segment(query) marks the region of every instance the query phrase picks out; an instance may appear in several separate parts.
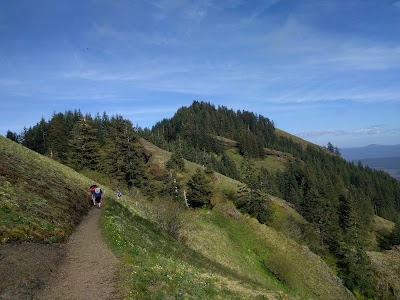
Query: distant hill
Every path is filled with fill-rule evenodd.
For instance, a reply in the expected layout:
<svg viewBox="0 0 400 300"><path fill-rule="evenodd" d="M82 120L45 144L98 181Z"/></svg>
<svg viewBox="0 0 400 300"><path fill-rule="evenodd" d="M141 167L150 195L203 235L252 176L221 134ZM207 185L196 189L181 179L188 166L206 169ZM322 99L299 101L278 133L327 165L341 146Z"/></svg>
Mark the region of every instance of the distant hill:
<svg viewBox="0 0 400 300"><path fill-rule="evenodd" d="M386 172L394 178L398 180L400 180L400 157L388 157L384 158L371 158L358 160L365 166L369 166L371 168L378 170L382 170Z"/></svg>
<svg viewBox="0 0 400 300"><path fill-rule="evenodd" d="M373 158L381 158L396 157L400 157L400 144L396 145L380 145L372 144L364 147L344 148L340 149L342 157L349 161L353 161L357 162L359 160Z"/></svg>
<svg viewBox="0 0 400 300"><path fill-rule="evenodd" d="M382 170L386 172L396 179L400 180L400 145L380 145L372 144L364 147L346 148L340 149L342 157L349 161L352 161L356 163L359 161L365 166L378 170Z"/></svg>
<svg viewBox="0 0 400 300"><path fill-rule="evenodd" d="M363 159L359 160L361 161L363 165L367 165L372 168L377 169L400 169L400 156L399 157L395 157L375 158L371 158Z"/></svg>

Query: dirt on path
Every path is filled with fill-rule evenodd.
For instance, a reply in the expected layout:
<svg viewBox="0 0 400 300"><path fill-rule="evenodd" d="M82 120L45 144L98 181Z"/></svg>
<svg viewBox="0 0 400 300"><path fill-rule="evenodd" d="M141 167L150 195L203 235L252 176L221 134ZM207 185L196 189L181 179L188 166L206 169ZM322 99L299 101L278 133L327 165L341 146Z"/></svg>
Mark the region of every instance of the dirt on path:
<svg viewBox="0 0 400 300"><path fill-rule="evenodd" d="M50 245L36 244L4 245L0 247L0 299L36 299L83 300L98 299L111 300L118 299L114 289L115 277L118 265L118 261L106 244L103 238L99 222L101 209L93 207L65 245Z"/></svg>

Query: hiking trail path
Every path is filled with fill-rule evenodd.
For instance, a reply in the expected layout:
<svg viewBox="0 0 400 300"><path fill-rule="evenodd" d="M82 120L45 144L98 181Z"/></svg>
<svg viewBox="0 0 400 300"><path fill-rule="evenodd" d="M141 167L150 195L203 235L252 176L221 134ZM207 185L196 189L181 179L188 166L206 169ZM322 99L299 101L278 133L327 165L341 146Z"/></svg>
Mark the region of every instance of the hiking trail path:
<svg viewBox="0 0 400 300"><path fill-rule="evenodd" d="M103 237L99 222L101 210L96 207L92 207L87 215L71 236L66 245L65 256L58 268L46 283L45 288L40 291L33 299L53 300L57 299L61 300L89 300L93 299L110 300L118 299L114 289L115 278L118 265L118 260L108 247Z"/></svg>

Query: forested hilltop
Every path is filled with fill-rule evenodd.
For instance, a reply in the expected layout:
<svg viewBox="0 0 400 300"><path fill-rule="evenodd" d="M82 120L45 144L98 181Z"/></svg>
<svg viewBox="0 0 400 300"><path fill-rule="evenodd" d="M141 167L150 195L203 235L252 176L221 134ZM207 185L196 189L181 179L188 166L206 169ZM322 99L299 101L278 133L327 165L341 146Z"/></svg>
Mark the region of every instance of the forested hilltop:
<svg viewBox="0 0 400 300"><path fill-rule="evenodd" d="M326 261L355 295L369 298L377 295L376 285L367 251L386 249L400 243L400 187L398 182L385 173L347 162L340 157L338 149L330 145L325 149L295 138L275 128L274 122L265 117L246 111L234 111L225 107L216 107L210 103L194 101L191 107L181 107L172 118L162 120L150 129L134 128L131 122L119 116L108 117L106 113L92 117L76 111L54 114L49 121L43 119L34 126L24 130L19 134L8 132L7 137L43 154L81 171L103 173L115 180L115 184L123 183L128 187L134 186L150 192L148 176L158 176L159 170L149 170L147 165L148 155L139 142L139 136L174 154L166 167L170 170L163 193L175 197L175 188L181 184L179 174L183 169L183 158L204 166L205 171L194 175L187 184L192 191L200 191L197 197L205 200L190 203L192 207L205 205L210 208L209 195L213 191L206 188L207 178L215 171L244 183L238 191L227 190L226 195L243 213L247 213L269 226L274 226L277 213L272 198L279 197L289 202L307 221L303 224L297 224L292 237L301 243L306 244ZM374 216L379 216L395 223L394 229L386 234L376 234L374 227Z"/></svg>
<svg viewBox="0 0 400 300"><path fill-rule="evenodd" d="M326 259L336 269L348 288L358 291L367 296L373 295L370 264L366 251L371 249L371 236L374 214L397 223L392 235L376 237L381 248L386 248L399 243L400 184L384 172L347 162L341 158L338 149L330 144L325 149L309 143L298 141L288 135L282 135L268 118L246 111L234 111L223 106L217 107L209 103L194 101L190 107L181 107L171 119L165 119L159 122L150 130L140 131L141 135L160 147L179 154L208 168L246 183L249 190L232 198L239 209L252 215L262 222L267 223L273 213L268 207L268 195L278 196L290 202L294 207L309 223L302 230L302 237L314 251Z"/></svg>

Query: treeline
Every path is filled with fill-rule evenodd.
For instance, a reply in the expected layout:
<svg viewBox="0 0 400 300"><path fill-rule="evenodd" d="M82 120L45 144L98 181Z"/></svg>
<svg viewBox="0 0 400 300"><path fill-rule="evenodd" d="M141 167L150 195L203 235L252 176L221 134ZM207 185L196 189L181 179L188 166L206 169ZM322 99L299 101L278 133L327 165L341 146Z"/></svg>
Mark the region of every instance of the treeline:
<svg viewBox="0 0 400 300"><path fill-rule="evenodd" d="M223 106L216 108L209 103L194 101L191 107L181 107L172 119L164 119L156 124L151 131L145 131L143 134L147 136L152 135L158 140L158 144L162 143L166 146L171 143L175 143L182 149L193 149L197 152L210 152L218 154L222 153L224 149L222 142L214 137L222 136L239 142L239 151L253 157L263 157L264 153L263 148L271 146L275 143L274 124L267 118L244 111L235 112ZM199 153L192 153L193 156L199 156Z"/></svg>
<svg viewBox="0 0 400 300"><path fill-rule="evenodd" d="M368 167L364 167L360 164L355 165L342 159L338 148L329 143L326 150L310 145L305 148L291 139L276 134L274 123L267 118L247 111L234 111L222 106L216 107L210 103L196 101L189 107L181 107L171 119L165 119L158 123L151 129L139 129L138 133L148 140L163 148L172 152L179 152L187 159L211 168L227 176L237 179L241 179L240 169L224 151L225 147L220 137L230 139L237 142L237 147L241 155L252 158L262 158L266 156L265 148L290 153L296 160L289 160L291 166L298 164L297 168L288 167L284 176L280 174L270 174L273 187L271 193L279 194L297 206L303 203L304 191L301 180L305 180L303 174L297 176L292 169L305 169L311 183L320 189L327 188L352 194L355 187L364 191L363 199L373 207L373 212L380 216L395 222L400 210L400 196L399 183L382 171L376 171ZM289 178L287 172L292 174ZM287 183L288 178L292 179Z"/></svg>
<svg viewBox="0 0 400 300"><path fill-rule="evenodd" d="M151 129L140 130L140 134L157 145L172 152L179 152L187 159L198 163L232 178L238 179L247 184L247 197L238 196L234 197L239 209L246 211L261 221L266 222L272 212L264 206L269 201L265 194L276 195L292 203L309 223L308 227L303 228L304 237L315 252L334 262L340 276L349 288L367 296L373 296L374 292L371 280L370 264L366 252L369 246L368 241L371 232L374 214L396 222L396 228L399 228L400 196L400 184L386 173L350 163L341 158L339 150L330 143L326 150L309 144L306 148L290 139L276 134L273 122L266 118L246 111L234 111L222 106L217 108L210 103L194 101L190 107L183 107L170 119L165 119L158 123ZM224 151L223 137L236 141L239 153L246 157L244 161L250 161L255 158L262 158L266 155L265 148L286 152L291 154L283 171L271 172L264 167L250 178L242 166L238 166ZM387 248L400 239L397 235L382 237L380 241L382 248ZM259 201L264 196L267 201Z"/></svg>
<svg viewBox="0 0 400 300"><path fill-rule="evenodd" d="M145 179L145 152L139 142L139 138L131 122L118 115L110 117L105 113L93 117L89 114L84 115L78 110L54 114L48 122L43 118L34 126L25 129L19 134L8 130L7 137L39 153L50 157L77 170L91 170L106 174L117 183L124 183L129 187L134 185L139 187L146 183Z"/></svg>

